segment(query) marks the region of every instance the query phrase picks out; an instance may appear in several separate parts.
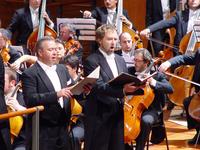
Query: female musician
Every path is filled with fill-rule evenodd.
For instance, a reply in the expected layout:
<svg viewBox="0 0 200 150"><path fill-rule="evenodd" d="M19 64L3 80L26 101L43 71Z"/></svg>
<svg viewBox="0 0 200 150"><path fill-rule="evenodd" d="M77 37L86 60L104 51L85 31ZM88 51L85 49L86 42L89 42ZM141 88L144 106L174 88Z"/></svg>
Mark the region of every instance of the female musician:
<svg viewBox="0 0 200 150"><path fill-rule="evenodd" d="M158 73L156 76L151 78L147 81L151 88L153 89L155 96L153 101L149 108L142 113L141 122L141 130L139 135L136 140L136 150L143 150L147 141L149 137L150 132L152 129L152 137L151 142L154 143L160 143L165 137L164 131L162 127L159 127L154 130L152 127L158 120L162 120L162 108L164 107L165 101L165 94L170 93L174 92L173 91L172 87L166 79L163 73ZM135 50L134 54L135 70L136 70L135 74L139 77L143 76L146 70L152 61L152 57L148 50L143 48ZM149 72L147 75L150 74Z"/></svg>
<svg viewBox="0 0 200 150"><path fill-rule="evenodd" d="M26 109L24 99L23 101L23 97L22 92L18 91L14 91L16 87L15 86L17 81L17 77L16 72L15 72L9 68L5 68L5 79L4 92L6 104L8 108L12 111L17 111L24 110ZM17 148L22 148L19 150L25 150L25 124L22 124L21 129L21 130L18 135L18 132L17 131L14 133L12 133L14 130L10 133L14 135L13 137L14 137L13 141L12 146L14 150ZM26 122L20 119L19 122L16 121L15 123L21 123ZM11 128L12 130L15 127L15 124L10 124ZM13 97L11 95L14 93L12 92L16 92ZM16 135L17 133L17 137L15 137ZM18 126L17 124L16 126ZM13 128L12 127L13 126L14 126Z"/></svg>
<svg viewBox="0 0 200 150"><path fill-rule="evenodd" d="M191 55L181 55L173 58L167 61L162 64L161 65L159 69L161 72L165 71L170 67L177 67L181 65L195 65L195 68L193 78L192 80L195 82L200 83L200 49L198 49L198 50L195 54ZM199 127L199 122L198 122L189 115L188 108L192 98L194 94L199 92L199 90L200 90L198 86L195 86L195 92L194 89L191 93L191 96L185 99L184 101L184 105L186 112L188 125L188 129L192 129L195 128L197 132L193 139L189 140L188 143L189 144L195 144L199 130L200 126ZM198 144L200 144L200 140L199 139Z"/></svg>
<svg viewBox="0 0 200 150"><path fill-rule="evenodd" d="M168 20L163 20L156 23L147 27L147 28L141 31L140 33L142 36L146 36L148 37L150 33L157 31L161 29L167 29L165 28L175 27L176 31L176 33L174 41L174 46L177 47L179 46L181 40L185 34L190 32L193 29L194 21L197 20L200 13L200 8L199 10L200 4L200 0L187 0L187 7L185 10L176 12L176 15L171 18ZM178 54L178 50L176 49L174 49L174 54L176 55Z"/></svg>
<svg viewBox="0 0 200 150"><path fill-rule="evenodd" d="M59 37L65 44L65 48L66 50L65 55L71 54L75 54L79 59L79 62L82 63L82 57L83 49L79 41L75 39L75 28L70 24L64 23L60 25L59 36Z"/></svg>
<svg viewBox="0 0 200 150"><path fill-rule="evenodd" d="M29 0L29 1L28 5L23 8L16 10L11 20L11 22L9 26L8 25L8 30L12 32L13 34L17 32L18 30L18 33L16 39L16 45L22 45L26 46L28 37L34 30L38 25L39 23L39 8L41 4L41 0ZM54 24L47 13L43 13L45 14L42 14L46 21L46 22L50 28L54 28ZM29 54L28 50L24 52L26 53L24 54Z"/></svg>

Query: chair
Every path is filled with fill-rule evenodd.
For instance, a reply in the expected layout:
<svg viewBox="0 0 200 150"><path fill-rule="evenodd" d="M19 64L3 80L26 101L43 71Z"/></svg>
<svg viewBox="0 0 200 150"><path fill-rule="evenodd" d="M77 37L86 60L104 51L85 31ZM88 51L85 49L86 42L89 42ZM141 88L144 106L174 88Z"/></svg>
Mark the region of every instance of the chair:
<svg viewBox="0 0 200 150"><path fill-rule="evenodd" d="M167 150L169 150L169 146L168 141L167 134L164 121L163 120L163 112L162 114L161 112L160 117L156 123L154 124L152 128L159 127L163 127L164 131L164 135L165 137ZM148 137L147 145L146 149L147 147L147 150L149 150L149 143L150 141Z"/></svg>

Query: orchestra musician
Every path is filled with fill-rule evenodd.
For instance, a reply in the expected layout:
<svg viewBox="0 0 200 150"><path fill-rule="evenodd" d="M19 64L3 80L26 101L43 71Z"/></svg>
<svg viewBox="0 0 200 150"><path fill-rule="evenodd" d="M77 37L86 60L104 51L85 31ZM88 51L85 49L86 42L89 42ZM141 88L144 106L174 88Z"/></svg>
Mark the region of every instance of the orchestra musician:
<svg viewBox="0 0 200 150"><path fill-rule="evenodd" d="M99 24L98 26L102 25L103 24L110 24L115 25L116 21L117 7L118 0L104 0L104 7L96 7L94 10L90 11L87 10L83 12L83 18L92 18L90 17L97 19L97 20ZM136 29L131 22L128 16L128 14L126 10L123 10L123 16L121 16L121 20L126 24L127 24L130 29L133 28L136 32Z"/></svg>
<svg viewBox="0 0 200 150"><path fill-rule="evenodd" d="M39 16L40 10L41 0L29 0L27 5L23 8L21 8L15 11L15 12L7 29L13 34L17 32L16 41L16 45L23 45L26 49L27 40L30 35L39 24ZM49 15L45 12L46 13L42 14L45 19L46 22L49 27L52 28L54 27L54 23L52 21L49 17ZM28 50L25 49L24 53L27 54L29 54Z"/></svg>
<svg viewBox="0 0 200 150"><path fill-rule="evenodd" d="M7 67L5 69L5 82L4 91L5 99L7 107L8 109L9 107L10 111L17 111L24 110L26 109L25 104L22 93L20 90L14 91L16 90L17 76L16 72L15 72L11 69ZM21 129L18 135L15 137L14 138L12 145L12 149L15 150L25 150L25 118L21 127ZM17 134L17 130L15 133ZM19 122L14 122L17 123ZM13 126L15 126L14 124ZM13 131L15 131L14 129ZM12 124L11 125L12 127Z"/></svg>
<svg viewBox="0 0 200 150"><path fill-rule="evenodd" d="M128 32L124 32L120 34L119 38L121 49L122 50L118 50L114 52L116 53L123 57L125 61L126 65L128 69L129 74L130 73L135 71L134 68L134 53L135 49L131 36Z"/></svg>
<svg viewBox="0 0 200 150"><path fill-rule="evenodd" d="M89 75L94 69L100 66L100 74L99 78L90 93L86 98L85 107L85 124L84 122L85 130L85 150L124 150L124 126L123 105L123 101L122 99L126 93L136 91L135 87L130 84L126 84L122 87L114 87L110 86L107 82L117 76L122 72L127 72L126 64L123 58L116 54L114 52L118 38L117 32L114 26L106 24L99 27L96 31L96 39L100 46L98 50L90 55L86 60L84 66L84 72L85 76Z"/></svg>
<svg viewBox="0 0 200 150"><path fill-rule="evenodd" d="M167 20L163 20L158 22L154 24L149 26L145 29L140 32L140 35L148 37L150 33L152 33L159 30L168 28L173 27L175 27L176 31L176 33L174 41L174 47L178 47L182 38L188 33L193 30L194 20L195 22L198 18L200 13L200 8L199 10L200 5L200 1L198 0L187 0L187 6L185 10L176 12L175 16L174 16ZM174 52L175 55L179 54L178 49L173 48Z"/></svg>
<svg viewBox="0 0 200 150"><path fill-rule="evenodd" d="M8 120L0 120L0 142L1 150L11 150L11 143L10 130L10 126ZM2 58L0 55L0 114L6 113L8 112L7 109L4 96L4 86L5 82L4 77L5 76L4 63Z"/></svg>
<svg viewBox="0 0 200 150"><path fill-rule="evenodd" d="M59 28L60 28L59 31L59 38L64 42L65 50L65 55L74 54L79 58L79 62L82 63L83 48L79 41L77 40L76 39L76 33L75 29L72 24L64 23L62 24L61 24Z"/></svg>
<svg viewBox="0 0 200 150"><path fill-rule="evenodd" d="M11 64L20 57L20 54L12 47L11 46L10 40L11 38L11 33L7 30L3 28L0 28L0 53L3 58L4 62L7 63L7 62L4 61L6 61ZM9 58L6 58L7 57Z"/></svg>
<svg viewBox="0 0 200 150"><path fill-rule="evenodd" d="M170 93L174 92L173 91L172 87L167 80L164 74L158 72L155 76L150 78L147 82L153 90L155 96L153 101L151 105L142 113L141 122L141 130L139 135L136 140L136 150L143 150L148 139L150 134L151 129L152 131L151 142L156 144L162 142L165 137L165 133L163 127L161 126L154 128L151 127L159 120L163 121L163 113L162 108L164 107L165 103L165 94ZM148 76L149 73L150 76L150 72L146 74L145 72L150 64L151 64L153 60L151 55L147 49L142 48L135 50L134 57L135 67L135 71L136 69L135 75L140 78L140 76L142 76L145 74Z"/></svg>
<svg viewBox="0 0 200 150"><path fill-rule="evenodd" d="M192 81L197 82L195 83L200 83L200 49L198 49L196 53L192 55L182 55L172 58L169 60L160 65L159 70L162 72L166 71L168 68L173 67L177 67L181 65L195 65L194 75L193 76ZM191 100L195 94L199 92L199 87L197 86L193 86L193 87L190 94L192 96L190 96L184 100L183 104L186 111L186 113L188 129L196 129L196 133L193 139L188 140L188 144L190 144L194 145L197 139L197 136L200 128L199 123L198 121L194 119L189 115L188 108L191 102ZM197 142L197 144L200 144L200 138Z"/></svg>
<svg viewBox="0 0 200 150"><path fill-rule="evenodd" d="M147 27L159 21L164 19L168 19L170 14L171 13L175 10L176 6L176 0L146 0L146 27ZM159 30L152 33L152 38L154 38L160 40L164 42L165 38L165 36L166 30L164 29L160 30ZM152 42L154 51L156 56L158 55L159 51L163 49L163 47L162 45L155 42ZM150 50L150 45L148 45L148 49Z"/></svg>

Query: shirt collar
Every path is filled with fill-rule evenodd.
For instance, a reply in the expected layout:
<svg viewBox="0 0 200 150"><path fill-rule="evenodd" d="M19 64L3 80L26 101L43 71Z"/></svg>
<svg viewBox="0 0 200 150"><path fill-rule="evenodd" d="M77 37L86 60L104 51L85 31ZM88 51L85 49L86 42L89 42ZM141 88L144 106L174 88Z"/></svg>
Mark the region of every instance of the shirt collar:
<svg viewBox="0 0 200 150"><path fill-rule="evenodd" d="M44 71L56 71L57 66L55 65L51 66L51 67L38 60L39 61L37 61L40 66L41 66Z"/></svg>
<svg viewBox="0 0 200 150"><path fill-rule="evenodd" d="M106 59L114 59L115 57L114 53L112 53L109 55L100 48L99 49L99 50L103 55Z"/></svg>
<svg viewBox="0 0 200 150"><path fill-rule="evenodd" d="M108 9L107 7L108 14L115 14L116 12L116 8L112 9Z"/></svg>
<svg viewBox="0 0 200 150"><path fill-rule="evenodd" d="M34 9L30 6L29 6L31 13L38 13L39 12L39 8L35 9Z"/></svg>

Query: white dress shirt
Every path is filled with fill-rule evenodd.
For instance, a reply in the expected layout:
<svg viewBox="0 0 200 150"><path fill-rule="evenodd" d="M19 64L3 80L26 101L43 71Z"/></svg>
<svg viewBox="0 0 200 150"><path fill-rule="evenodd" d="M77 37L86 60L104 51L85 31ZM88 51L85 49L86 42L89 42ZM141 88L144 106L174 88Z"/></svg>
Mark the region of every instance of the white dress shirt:
<svg viewBox="0 0 200 150"><path fill-rule="evenodd" d="M33 27L34 30L39 24L39 8L35 9L35 11L32 7L28 7L30 8L31 16Z"/></svg>
<svg viewBox="0 0 200 150"><path fill-rule="evenodd" d="M193 30L194 23L198 18L199 20L200 14L200 9L195 10L195 11L190 9L189 12L189 19L187 29L187 33L188 33Z"/></svg>
<svg viewBox="0 0 200 150"><path fill-rule="evenodd" d="M38 61L38 63L45 72L48 77L50 80L53 86L55 91L57 92L61 90L61 84L60 80L56 71L57 66L56 65L50 66L52 67L45 65L47 64L45 64L38 60L37 63ZM63 97L60 97L58 101L61 107L63 108Z"/></svg>
<svg viewBox="0 0 200 150"><path fill-rule="evenodd" d="M107 9L108 13L107 18L107 24L110 24L115 25L116 15L116 8L114 9Z"/></svg>
<svg viewBox="0 0 200 150"><path fill-rule="evenodd" d="M124 52L122 49L122 55L125 61L127 67L133 67L134 65L134 55L133 54L135 53L129 52Z"/></svg>
<svg viewBox="0 0 200 150"><path fill-rule="evenodd" d="M31 15L32 22L33 26L33 31L39 24L39 8L38 8L34 10L30 5L29 7ZM54 25L53 21L52 23L48 25L49 27L53 29Z"/></svg>
<svg viewBox="0 0 200 150"><path fill-rule="evenodd" d="M114 77L117 77L118 75L118 71L117 66L115 61L115 57L114 53L113 53L109 55L99 48L100 52L102 53L106 60L111 70Z"/></svg>
<svg viewBox="0 0 200 150"><path fill-rule="evenodd" d="M163 19L166 19L170 12L169 1L170 0L161 0L162 9L163 15Z"/></svg>

